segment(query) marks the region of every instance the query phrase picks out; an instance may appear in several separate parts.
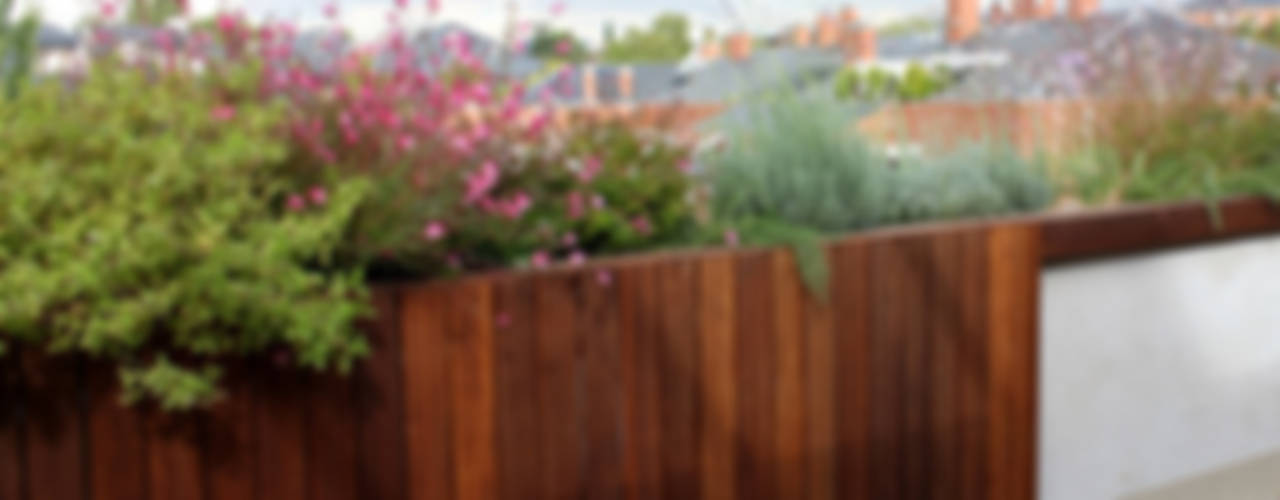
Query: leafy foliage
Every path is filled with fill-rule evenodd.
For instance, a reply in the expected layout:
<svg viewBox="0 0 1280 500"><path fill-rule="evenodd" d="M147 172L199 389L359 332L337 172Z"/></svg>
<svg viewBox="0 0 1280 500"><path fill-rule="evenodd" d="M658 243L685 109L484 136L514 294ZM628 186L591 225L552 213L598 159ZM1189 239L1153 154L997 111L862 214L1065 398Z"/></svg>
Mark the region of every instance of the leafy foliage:
<svg viewBox="0 0 1280 500"><path fill-rule="evenodd" d="M271 352L292 358L297 365L315 370L346 369L369 348L351 323L365 312L363 276L353 271L326 271L368 189L362 181L310 187L306 207L286 208L287 194L307 189L283 168L288 144L281 142L282 109L264 102L227 109L216 93L182 75L149 76L127 69L100 65L74 93L53 82L32 88L0 111L0 211L0 342L25 344L59 353L81 353L118 362L127 399L155 398L167 409L184 409L211 401L217 394L218 365L229 357ZM228 82L253 82L256 78L228 74ZM69 110L93 120L67 119Z"/></svg>
<svg viewBox="0 0 1280 500"><path fill-rule="evenodd" d="M0 82L4 96L11 99L15 97L30 74L32 68L35 49L35 39L39 24L38 18L31 13L19 20L11 20L13 0L0 0Z"/></svg>
<svg viewBox="0 0 1280 500"><path fill-rule="evenodd" d="M586 45L569 30L560 30L543 26L537 29L528 45L528 54L545 59L578 62L585 60L589 55Z"/></svg>
<svg viewBox="0 0 1280 500"><path fill-rule="evenodd" d="M647 29L629 29L622 37L607 41L601 54L604 60L617 63L638 62L666 62L677 61L686 55L693 46L688 19L682 14L671 12L664 12L655 17Z"/></svg>
<svg viewBox="0 0 1280 500"><path fill-rule="evenodd" d="M876 67L866 69L848 68L841 71L834 80L834 92L837 97L844 99L880 100L889 99L900 101L915 101L929 98L946 89L951 81L950 72L944 68L930 69L918 64L912 63L900 77Z"/></svg>

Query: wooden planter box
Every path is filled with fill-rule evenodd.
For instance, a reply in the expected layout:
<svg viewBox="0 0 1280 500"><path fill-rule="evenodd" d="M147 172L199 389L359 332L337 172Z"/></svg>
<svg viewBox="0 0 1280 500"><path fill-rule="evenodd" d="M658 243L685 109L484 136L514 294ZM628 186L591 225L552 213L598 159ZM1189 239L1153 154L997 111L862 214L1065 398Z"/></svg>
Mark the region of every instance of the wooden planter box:
<svg viewBox="0 0 1280 500"><path fill-rule="evenodd" d="M1025 499L1035 497L1037 315L1040 266L1046 263L1280 230L1280 212L1258 199L1227 201L1224 228L1213 228L1202 204L1146 207L1078 216L1025 217L887 229L846 238L829 245L830 301L813 298L798 280L789 253L775 250L714 251L647 255L540 272L504 273L376 290L377 320L367 325L376 353L348 379L287 375L252 368L229 380L233 396L205 415L173 416L122 408L114 401L111 373L71 360L57 370L11 370L0 394L0 499L204 499L741 498L921 498Z"/></svg>

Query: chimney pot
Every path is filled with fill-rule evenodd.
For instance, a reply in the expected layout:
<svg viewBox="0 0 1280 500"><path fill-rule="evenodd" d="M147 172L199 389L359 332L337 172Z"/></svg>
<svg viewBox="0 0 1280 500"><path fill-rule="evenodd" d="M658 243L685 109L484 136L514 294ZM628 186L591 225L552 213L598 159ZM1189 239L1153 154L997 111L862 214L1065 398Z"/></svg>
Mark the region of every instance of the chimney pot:
<svg viewBox="0 0 1280 500"><path fill-rule="evenodd" d="M1095 14L1099 8L1098 0L1070 0L1069 11L1071 18L1077 20L1083 20Z"/></svg>
<svg viewBox="0 0 1280 500"><path fill-rule="evenodd" d="M721 55L722 50L721 43L713 39L712 41L704 42L699 51L700 57L705 60L713 60L718 59Z"/></svg>
<svg viewBox="0 0 1280 500"><path fill-rule="evenodd" d="M812 32L810 26L806 24L800 24L793 27L792 32L792 45L796 47L807 47L811 45L812 41Z"/></svg>
<svg viewBox="0 0 1280 500"><path fill-rule="evenodd" d="M581 81L582 99L583 103L587 105L595 105L598 100L598 93L596 69L594 65L587 64L582 67L582 77Z"/></svg>
<svg viewBox="0 0 1280 500"><path fill-rule="evenodd" d="M861 63L873 61L877 58L877 35L874 29L868 26L860 25L852 28L845 41L845 45L844 49L846 61L850 63Z"/></svg>
<svg viewBox="0 0 1280 500"><path fill-rule="evenodd" d="M634 76L632 66L624 66L618 69L617 78L617 84L620 101L629 102L634 98Z"/></svg>
<svg viewBox="0 0 1280 500"><path fill-rule="evenodd" d="M751 56L752 48L752 41L751 37L748 33L740 31L730 35L727 41L727 53L730 58L741 61L747 59Z"/></svg>
<svg viewBox="0 0 1280 500"><path fill-rule="evenodd" d="M821 47L830 47L835 46L839 42L841 27L837 16L829 13L824 13L819 17L817 29L817 44Z"/></svg>
<svg viewBox="0 0 1280 500"><path fill-rule="evenodd" d="M856 9L850 5L846 5L839 10L839 22L843 30L851 26L859 20L859 17Z"/></svg>
<svg viewBox="0 0 1280 500"><path fill-rule="evenodd" d="M967 40L977 33L980 27L980 16L978 0L948 0L948 10L946 24L946 38L948 43L955 44L961 43Z"/></svg>

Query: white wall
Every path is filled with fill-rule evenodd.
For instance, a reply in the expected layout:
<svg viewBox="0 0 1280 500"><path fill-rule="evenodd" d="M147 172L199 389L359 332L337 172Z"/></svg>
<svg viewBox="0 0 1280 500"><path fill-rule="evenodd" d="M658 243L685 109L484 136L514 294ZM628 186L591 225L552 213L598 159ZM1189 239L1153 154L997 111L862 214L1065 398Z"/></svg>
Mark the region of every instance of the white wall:
<svg viewBox="0 0 1280 500"><path fill-rule="evenodd" d="M1280 498L1280 439L1280 236L1047 268L1042 276L1039 494L1042 500L1081 500L1135 497L1138 492L1164 498L1188 487L1187 480L1223 482L1231 492L1222 498ZM1264 457L1275 474L1231 475L1246 462Z"/></svg>

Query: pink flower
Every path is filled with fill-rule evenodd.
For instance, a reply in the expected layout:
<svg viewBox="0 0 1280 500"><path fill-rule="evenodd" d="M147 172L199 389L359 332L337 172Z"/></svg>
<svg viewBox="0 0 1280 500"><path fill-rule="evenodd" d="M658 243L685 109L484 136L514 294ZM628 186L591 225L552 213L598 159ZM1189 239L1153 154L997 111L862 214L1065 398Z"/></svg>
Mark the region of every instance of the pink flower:
<svg viewBox="0 0 1280 500"><path fill-rule="evenodd" d="M677 165L677 168L681 171L685 173L690 173L692 169L693 163L692 158L686 157L681 159Z"/></svg>
<svg viewBox="0 0 1280 500"><path fill-rule="evenodd" d="M580 180L585 183L590 182L600 171L602 167L601 161L596 156L589 156L583 160L581 169L578 176Z"/></svg>
<svg viewBox="0 0 1280 500"><path fill-rule="evenodd" d="M299 212L305 209L306 205L306 200L301 194L292 194L287 197L286 207L293 212Z"/></svg>
<svg viewBox="0 0 1280 500"><path fill-rule="evenodd" d="M567 40L562 39L556 43L555 48L556 53L560 55L568 55L572 50L572 44Z"/></svg>
<svg viewBox="0 0 1280 500"><path fill-rule="evenodd" d="M100 13L101 17L109 19L114 17L117 9L117 6L114 1L105 1L100 4Z"/></svg>
<svg viewBox="0 0 1280 500"><path fill-rule="evenodd" d="M470 155L473 151L471 140L465 135L459 134L452 137L450 141L450 147L456 152L465 155Z"/></svg>
<svg viewBox="0 0 1280 500"><path fill-rule="evenodd" d="M525 213L531 205L531 198L527 193L521 192L509 199L505 200L499 204L498 211L504 216L511 219L517 219Z"/></svg>
<svg viewBox="0 0 1280 500"><path fill-rule="evenodd" d="M441 0L428 0L427 5L429 13L433 15L439 12L441 5Z"/></svg>
<svg viewBox="0 0 1280 500"><path fill-rule="evenodd" d="M408 7L408 0L395 0L395 7L398 9L402 10Z"/></svg>
<svg viewBox="0 0 1280 500"><path fill-rule="evenodd" d="M564 11L566 7L566 3L562 0L557 0L551 4L550 11L551 16L557 16L561 15Z"/></svg>
<svg viewBox="0 0 1280 500"><path fill-rule="evenodd" d="M568 194L567 199L566 215L572 220L576 220L582 216L584 211L583 200L581 193L575 191Z"/></svg>
<svg viewBox="0 0 1280 500"><path fill-rule="evenodd" d="M327 201L328 197L326 189L320 186L313 186L308 191L308 197L313 204L318 205L324 205Z"/></svg>
<svg viewBox="0 0 1280 500"><path fill-rule="evenodd" d="M331 19L335 19L338 17L339 13L337 4L334 2L329 2L324 5L323 9L323 13L325 17Z"/></svg>
<svg viewBox="0 0 1280 500"><path fill-rule="evenodd" d="M486 197L489 193L496 185L499 179L499 173L498 166L493 161L487 161L476 171L466 177L467 191L465 199L467 203L474 203Z"/></svg>
<svg viewBox="0 0 1280 500"><path fill-rule="evenodd" d="M413 136L408 134L402 134L398 140L398 145L402 151L407 152L413 150L415 146L415 141Z"/></svg>
<svg viewBox="0 0 1280 500"><path fill-rule="evenodd" d="M643 235L649 235L653 232L652 226L648 218L643 216L637 216L631 220L631 225L634 230Z"/></svg>
<svg viewBox="0 0 1280 500"><path fill-rule="evenodd" d="M567 260L569 264L575 266L579 266L586 262L586 256L581 250L576 250L570 254Z"/></svg>
<svg viewBox="0 0 1280 500"><path fill-rule="evenodd" d="M533 254L530 258L530 264L535 268L542 268L547 266L550 262L549 256L546 252L542 251L538 251Z"/></svg>
<svg viewBox="0 0 1280 500"><path fill-rule="evenodd" d="M607 287L611 285L613 281L613 277L611 272L602 269L596 272L596 279L598 283L602 286Z"/></svg>
<svg viewBox="0 0 1280 500"><path fill-rule="evenodd" d="M211 110L210 115L213 120L219 122L224 122L232 120L235 116L236 112L234 107L225 104L216 106Z"/></svg>
<svg viewBox="0 0 1280 500"><path fill-rule="evenodd" d="M431 221L424 227L423 234L424 238L430 241L437 241L443 238L447 235L447 229L445 225L438 221Z"/></svg>
<svg viewBox="0 0 1280 500"><path fill-rule="evenodd" d="M605 208L606 203L603 197L599 194L595 194L592 198L592 205L594 209L600 210Z"/></svg>
<svg viewBox="0 0 1280 500"><path fill-rule="evenodd" d="M730 229L725 231L724 236L724 240L727 245L731 247L735 247L739 245L739 236L736 230Z"/></svg>
<svg viewBox="0 0 1280 500"><path fill-rule="evenodd" d="M576 234L571 232L565 234L562 238L562 244L567 247L571 247L576 245L578 240Z"/></svg>

